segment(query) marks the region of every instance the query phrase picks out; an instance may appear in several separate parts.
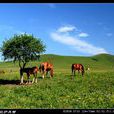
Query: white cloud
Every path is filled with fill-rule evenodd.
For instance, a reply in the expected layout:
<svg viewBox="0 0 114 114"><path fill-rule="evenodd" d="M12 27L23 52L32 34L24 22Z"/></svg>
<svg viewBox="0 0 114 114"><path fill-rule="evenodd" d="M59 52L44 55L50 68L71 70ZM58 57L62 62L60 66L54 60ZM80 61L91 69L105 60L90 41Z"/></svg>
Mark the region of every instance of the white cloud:
<svg viewBox="0 0 114 114"><path fill-rule="evenodd" d="M57 32L61 33L70 32L76 30L76 27L75 26L67 25L69 26L64 26L59 28L57 31Z"/></svg>
<svg viewBox="0 0 114 114"><path fill-rule="evenodd" d="M89 35L89 34L82 32L81 34L80 32L78 36L81 37L88 37Z"/></svg>
<svg viewBox="0 0 114 114"><path fill-rule="evenodd" d="M104 48L98 47L95 46L83 40L81 40L77 37L70 35L70 33L66 34L66 32L74 30L75 27L73 25L71 28L65 27L60 28L62 27L60 27L57 31L53 32L50 34L51 38L55 41L69 46L75 49L77 50L75 51L79 51L85 53L92 54L93 55L103 53L108 53ZM64 34L61 34L61 30L63 32L64 30ZM66 29L63 29L64 28Z"/></svg>
<svg viewBox="0 0 114 114"><path fill-rule="evenodd" d="M70 45L74 46L72 45L75 45L75 39L65 34L66 35L62 35L57 33L51 33L51 38L54 40L64 44Z"/></svg>

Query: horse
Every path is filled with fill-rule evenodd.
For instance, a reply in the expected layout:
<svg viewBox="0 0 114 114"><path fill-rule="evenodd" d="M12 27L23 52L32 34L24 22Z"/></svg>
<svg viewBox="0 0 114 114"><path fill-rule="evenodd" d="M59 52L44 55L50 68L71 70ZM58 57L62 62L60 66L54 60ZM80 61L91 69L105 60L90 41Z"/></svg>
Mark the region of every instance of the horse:
<svg viewBox="0 0 114 114"><path fill-rule="evenodd" d="M72 64L71 68L72 72L72 75L75 75L75 72L77 69L79 74L81 71L82 76L84 76L84 66L81 64Z"/></svg>
<svg viewBox="0 0 114 114"><path fill-rule="evenodd" d="M37 66L32 67L30 68L31 67L25 68L21 68L20 71L20 82L21 80L20 84L23 84L23 73L26 73L27 74L27 78L28 78L26 85L28 83L30 83L30 75L33 74L34 78L33 77L32 83L35 83L33 82L37 83L37 74L39 70Z"/></svg>
<svg viewBox="0 0 114 114"><path fill-rule="evenodd" d="M42 77L44 80L45 74L47 75L49 71L50 73L50 78L53 77L53 64L52 64L48 62L44 62L42 63L41 63L39 67L39 71L42 73Z"/></svg>

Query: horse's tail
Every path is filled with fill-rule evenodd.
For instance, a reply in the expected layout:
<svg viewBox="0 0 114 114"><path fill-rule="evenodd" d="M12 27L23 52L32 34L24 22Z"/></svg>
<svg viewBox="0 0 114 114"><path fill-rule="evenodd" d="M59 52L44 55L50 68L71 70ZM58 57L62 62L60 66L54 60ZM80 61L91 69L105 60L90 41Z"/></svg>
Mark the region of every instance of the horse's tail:
<svg viewBox="0 0 114 114"><path fill-rule="evenodd" d="M71 67L72 73L73 75L74 65L73 63Z"/></svg>

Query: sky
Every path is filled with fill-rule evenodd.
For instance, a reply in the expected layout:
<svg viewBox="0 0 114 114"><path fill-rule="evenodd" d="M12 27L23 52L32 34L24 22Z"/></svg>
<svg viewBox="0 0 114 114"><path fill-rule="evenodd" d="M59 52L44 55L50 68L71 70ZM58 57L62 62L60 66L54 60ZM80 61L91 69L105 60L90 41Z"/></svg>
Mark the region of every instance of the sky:
<svg viewBox="0 0 114 114"><path fill-rule="evenodd" d="M53 54L71 56L92 56L98 54L105 53L114 55L114 50L113 46L114 42L114 3L0 3L0 48L2 45L3 41L4 41L10 38L15 34L22 34L26 32L28 34L32 34L36 37L41 39L46 46L46 50L45 54ZM0 60L4 57L0 56Z"/></svg>

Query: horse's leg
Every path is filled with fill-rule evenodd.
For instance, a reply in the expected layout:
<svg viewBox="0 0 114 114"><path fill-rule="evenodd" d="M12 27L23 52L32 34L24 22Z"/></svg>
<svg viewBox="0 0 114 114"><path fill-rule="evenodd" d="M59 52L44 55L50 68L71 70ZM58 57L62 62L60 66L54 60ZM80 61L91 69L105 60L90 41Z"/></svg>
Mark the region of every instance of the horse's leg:
<svg viewBox="0 0 114 114"><path fill-rule="evenodd" d="M79 76L81 72L82 74L82 70L78 70L78 74Z"/></svg>
<svg viewBox="0 0 114 114"><path fill-rule="evenodd" d="M33 77L34 75L32 82L33 84L34 82L37 83L37 73L33 73Z"/></svg>
<svg viewBox="0 0 114 114"><path fill-rule="evenodd" d="M35 79L35 74L32 75L34 76L32 82L33 84Z"/></svg>
<svg viewBox="0 0 114 114"><path fill-rule="evenodd" d="M20 84L23 84L23 75L20 76L20 82L21 80Z"/></svg>
<svg viewBox="0 0 114 114"><path fill-rule="evenodd" d="M82 70L82 76L84 76L84 70Z"/></svg>
<svg viewBox="0 0 114 114"><path fill-rule="evenodd" d="M35 83L37 83L37 71L35 75L34 74L35 78Z"/></svg>
<svg viewBox="0 0 114 114"><path fill-rule="evenodd" d="M48 75L48 71L46 71L46 77Z"/></svg>
<svg viewBox="0 0 114 114"><path fill-rule="evenodd" d="M45 71L43 71L42 73L42 77L44 80Z"/></svg>
<svg viewBox="0 0 114 114"><path fill-rule="evenodd" d="M44 80L45 71L44 64L42 67L42 77Z"/></svg>
<svg viewBox="0 0 114 114"><path fill-rule="evenodd" d="M53 77L53 69L51 69L50 72L50 78Z"/></svg>
<svg viewBox="0 0 114 114"><path fill-rule="evenodd" d="M74 69L74 77L76 74L75 73L76 71Z"/></svg>
<svg viewBox="0 0 114 114"><path fill-rule="evenodd" d="M50 71L50 79L52 76L51 70L50 69L49 73Z"/></svg>
<svg viewBox="0 0 114 114"><path fill-rule="evenodd" d="M72 73L72 79L74 79L75 74L75 70L73 68Z"/></svg>
<svg viewBox="0 0 114 114"><path fill-rule="evenodd" d="M37 80L37 75L35 78L35 83L39 82Z"/></svg>
<svg viewBox="0 0 114 114"><path fill-rule="evenodd" d="M72 64L71 68L72 72L72 76L73 76L74 68L74 64Z"/></svg>
<svg viewBox="0 0 114 114"><path fill-rule="evenodd" d="M72 75L72 80L74 77L73 71L71 77Z"/></svg>
<svg viewBox="0 0 114 114"><path fill-rule="evenodd" d="M28 79L26 84L28 84L29 83L30 85L30 75L31 74L27 73L27 77Z"/></svg>
<svg viewBox="0 0 114 114"><path fill-rule="evenodd" d="M46 74L46 78L48 76L48 72L49 72L47 69Z"/></svg>
<svg viewBox="0 0 114 114"><path fill-rule="evenodd" d="M80 70L78 70L78 74L80 74Z"/></svg>
<svg viewBox="0 0 114 114"><path fill-rule="evenodd" d="M43 77L42 75L43 79L44 79L45 76L47 72L46 73L46 69L44 69L43 73Z"/></svg>
<svg viewBox="0 0 114 114"><path fill-rule="evenodd" d="M31 83L30 80L30 75L29 73L28 81L29 85Z"/></svg>
<svg viewBox="0 0 114 114"><path fill-rule="evenodd" d="M72 75L74 75L74 69L72 69Z"/></svg>

